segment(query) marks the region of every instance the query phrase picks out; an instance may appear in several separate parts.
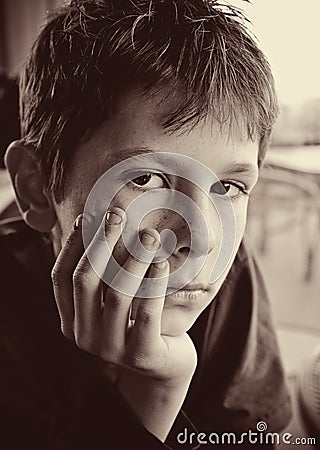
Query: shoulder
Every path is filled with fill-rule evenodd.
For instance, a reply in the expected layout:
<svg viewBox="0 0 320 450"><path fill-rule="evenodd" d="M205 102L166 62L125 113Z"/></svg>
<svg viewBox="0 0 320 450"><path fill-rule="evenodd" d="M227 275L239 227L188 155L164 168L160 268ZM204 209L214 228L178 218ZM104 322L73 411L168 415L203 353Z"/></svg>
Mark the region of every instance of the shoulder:
<svg viewBox="0 0 320 450"><path fill-rule="evenodd" d="M26 244L29 240L27 227L26 227L21 219L14 219L12 220L4 220L0 222L0 273L2 297L3 301L0 303L3 304L4 299L10 297L19 283L18 281L24 272L19 256Z"/></svg>
<svg viewBox="0 0 320 450"><path fill-rule="evenodd" d="M21 219L14 219L0 222L0 284L1 288L0 309L1 322L9 334L18 333L18 330L27 328L27 321L31 325L41 317L47 316L49 311L55 316L54 304L51 300L50 259L48 256L48 246L41 235L27 226Z"/></svg>
<svg viewBox="0 0 320 450"><path fill-rule="evenodd" d="M52 262L52 251L51 244L38 232L28 227L20 217L7 220L0 220L0 268L1 266L0 276L3 280L8 273L12 275L25 273L30 278L39 282L42 276L50 270L50 266Z"/></svg>

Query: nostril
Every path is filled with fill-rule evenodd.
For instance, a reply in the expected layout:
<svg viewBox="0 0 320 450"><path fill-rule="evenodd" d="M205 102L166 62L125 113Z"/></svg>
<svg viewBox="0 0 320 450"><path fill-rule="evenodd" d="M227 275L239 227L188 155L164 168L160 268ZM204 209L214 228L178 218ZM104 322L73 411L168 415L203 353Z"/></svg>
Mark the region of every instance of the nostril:
<svg viewBox="0 0 320 450"><path fill-rule="evenodd" d="M186 246L182 246L184 247L180 247L178 251L179 253L185 255L183 256L188 256L190 252L190 248Z"/></svg>

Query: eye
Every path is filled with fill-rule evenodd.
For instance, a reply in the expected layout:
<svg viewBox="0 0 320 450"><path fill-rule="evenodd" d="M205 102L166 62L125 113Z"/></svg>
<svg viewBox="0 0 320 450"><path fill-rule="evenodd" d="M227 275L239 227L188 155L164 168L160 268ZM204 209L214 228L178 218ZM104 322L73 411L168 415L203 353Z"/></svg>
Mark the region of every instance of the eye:
<svg viewBox="0 0 320 450"><path fill-rule="evenodd" d="M143 173L140 175L136 177L131 180L131 183L135 185L136 188L140 187L144 190L151 190L166 187L167 183L164 176L162 174L154 173L146 172L148 173Z"/></svg>
<svg viewBox="0 0 320 450"><path fill-rule="evenodd" d="M228 197L234 199L238 198L242 195L248 195L248 193L244 184L232 181L218 181L212 185L211 190L210 188L210 193L217 195Z"/></svg>

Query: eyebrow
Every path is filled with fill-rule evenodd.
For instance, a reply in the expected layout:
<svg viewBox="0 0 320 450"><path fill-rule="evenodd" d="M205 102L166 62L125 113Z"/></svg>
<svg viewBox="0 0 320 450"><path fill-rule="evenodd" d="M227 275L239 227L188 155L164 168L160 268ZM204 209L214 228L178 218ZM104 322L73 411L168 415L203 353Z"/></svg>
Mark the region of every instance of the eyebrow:
<svg viewBox="0 0 320 450"><path fill-rule="evenodd" d="M247 163L232 163L222 171L223 175L228 175L243 174L251 178L258 178L259 171L257 166L253 164Z"/></svg>
<svg viewBox="0 0 320 450"><path fill-rule="evenodd" d="M158 150L145 147L134 147L132 148L126 148L112 155L110 159L113 164L116 164L128 158L136 156L143 155L149 153L154 153Z"/></svg>
<svg viewBox="0 0 320 450"><path fill-rule="evenodd" d="M134 147L130 148L126 148L120 151L116 154L111 156L111 161L114 165L126 159L131 157L135 157L139 162L139 156L143 157L146 154L153 154L154 161L159 164L163 166L163 160L161 154L164 152L155 148L143 147ZM172 158L168 158L170 164L170 168L174 170L174 168L178 167L183 169L186 167L184 161L176 160L173 155ZM146 161L143 159L140 161L144 163ZM167 153L173 153L172 151Z"/></svg>

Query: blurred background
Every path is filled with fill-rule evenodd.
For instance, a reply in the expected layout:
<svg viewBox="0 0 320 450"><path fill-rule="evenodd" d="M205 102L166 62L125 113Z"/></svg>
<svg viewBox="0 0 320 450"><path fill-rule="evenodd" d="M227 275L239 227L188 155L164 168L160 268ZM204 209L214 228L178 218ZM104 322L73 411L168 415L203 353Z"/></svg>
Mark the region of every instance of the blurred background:
<svg viewBox="0 0 320 450"><path fill-rule="evenodd" d="M232 4L242 8L251 21L250 27L270 61L274 73L281 106L281 112L273 134L272 145L261 175L261 179L254 192L250 204L247 234L264 273L273 307L279 342L295 405L295 416L288 430L297 436L311 436L307 413L302 414L301 402L297 394L304 396L302 379L306 381L311 397L317 388L318 401L311 406L317 415L313 425L320 426L320 408L319 391L320 368L310 367L310 356L320 344L320 149L320 62L319 57L320 29L319 25L320 9L320 0L308 0L303 3L297 0L253 0L251 4L240 0L233 0ZM2 153L10 141L19 138L19 132L17 107L18 97L16 82L31 45L50 11L62 4L62 0L0 0L0 132ZM12 193L5 170L0 170L0 211L10 215ZM308 370L315 374L312 379L305 374Z"/></svg>
<svg viewBox="0 0 320 450"><path fill-rule="evenodd" d="M278 0L256 1L249 5L239 1L233 3L244 8L252 23L250 27L258 39L271 64L275 78L280 102L281 112L274 130L271 147L262 174L261 180L251 201L248 232L265 272L275 311L275 319L280 328L288 332L300 330L304 337L310 336L310 344L319 342L320 324L320 299L319 260L320 228L319 224L320 206L319 188L320 184L320 62L319 58L320 30L318 20L320 13L320 2L316 0L309 0L303 4L296 0ZM308 351L307 339L303 339L291 345L292 340L288 338L289 347L285 350L295 356L296 361L288 360L288 370L292 369ZM304 351L298 351L303 342L307 342Z"/></svg>
<svg viewBox="0 0 320 450"><path fill-rule="evenodd" d="M269 60L275 76L281 111L273 135L272 144L258 184L251 200L247 233L264 273L273 307L279 342L290 386L294 408L294 417L287 431L297 437L320 436L320 257L320 64L319 56L320 33L319 21L320 5L319 0L309 0L303 3L296 0L275 0L261 1L255 0L251 4L235 3L245 9L252 22L251 26ZM304 444L303 448L313 448Z"/></svg>

